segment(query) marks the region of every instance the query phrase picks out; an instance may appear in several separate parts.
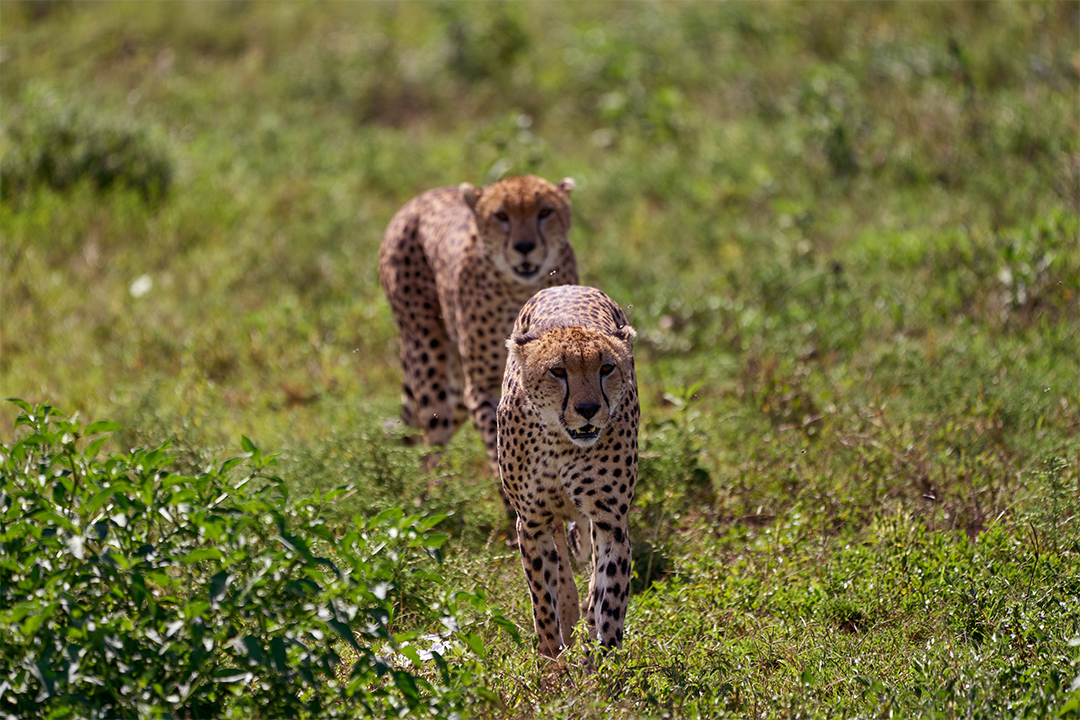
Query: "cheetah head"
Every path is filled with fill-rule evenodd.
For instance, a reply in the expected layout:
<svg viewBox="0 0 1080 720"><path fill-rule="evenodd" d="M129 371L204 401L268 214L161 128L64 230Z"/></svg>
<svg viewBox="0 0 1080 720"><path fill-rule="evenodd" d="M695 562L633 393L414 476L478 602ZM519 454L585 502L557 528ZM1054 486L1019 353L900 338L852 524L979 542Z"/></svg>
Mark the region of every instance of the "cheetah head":
<svg viewBox="0 0 1080 720"><path fill-rule="evenodd" d="M529 175L507 178L479 190L466 182L460 186L462 197L475 215L479 235L489 255L501 272L519 282L531 285L551 270L567 237L571 222L569 196L574 186L573 179L567 178L555 185L539 177Z"/></svg>
<svg viewBox="0 0 1080 720"><path fill-rule="evenodd" d="M591 447L611 420L615 416L633 376L632 340L637 333L628 324L610 334L580 327L556 328L540 335L516 332L506 343L519 363L524 391L539 412L543 423L549 428L560 428L572 443L581 447Z"/></svg>

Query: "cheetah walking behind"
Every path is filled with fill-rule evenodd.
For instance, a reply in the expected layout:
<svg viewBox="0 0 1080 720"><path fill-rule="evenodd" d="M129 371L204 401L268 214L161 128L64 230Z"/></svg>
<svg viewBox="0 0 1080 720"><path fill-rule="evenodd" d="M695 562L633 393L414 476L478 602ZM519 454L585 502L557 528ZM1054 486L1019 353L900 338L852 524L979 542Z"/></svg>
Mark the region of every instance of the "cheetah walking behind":
<svg viewBox="0 0 1080 720"><path fill-rule="evenodd" d="M505 341L522 306L539 288L578 283L575 256L567 238L571 222L569 196L574 184L569 177L556 185L535 176L510 177L478 190L470 184L427 191L407 203L391 220L379 252L379 274L400 333L400 352L404 375L402 420L421 431L425 444L443 445L470 415L484 440L492 473L498 473L496 411L507 352Z"/></svg>
<svg viewBox="0 0 1080 720"><path fill-rule="evenodd" d="M498 412L499 461L504 492L517 514L517 531L524 570L531 595L540 654L553 658L572 642L571 633L582 612L570 564L565 524L575 522L579 528L591 527L593 570L584 610L589 635L606 648L621 647L625 612L629 596L631 553L627 519L637 480L639 407L632 349L635 333L619 306L599 290L580 285L543 289L523 306L507 345L510 349Z"/></svg>

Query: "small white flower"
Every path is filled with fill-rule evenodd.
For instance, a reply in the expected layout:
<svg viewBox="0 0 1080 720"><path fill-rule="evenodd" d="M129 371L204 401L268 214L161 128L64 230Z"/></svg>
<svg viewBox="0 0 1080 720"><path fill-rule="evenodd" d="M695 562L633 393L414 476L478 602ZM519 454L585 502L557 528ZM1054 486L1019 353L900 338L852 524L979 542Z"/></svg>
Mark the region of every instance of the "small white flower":
<svg viewBox="0 0 1080 720"><path fill-rule="evenodd" d="M140 298L147 294L153 287L153 281L149 274L143 274L132 282L129 289L130 293L133 298Z"/></svg>

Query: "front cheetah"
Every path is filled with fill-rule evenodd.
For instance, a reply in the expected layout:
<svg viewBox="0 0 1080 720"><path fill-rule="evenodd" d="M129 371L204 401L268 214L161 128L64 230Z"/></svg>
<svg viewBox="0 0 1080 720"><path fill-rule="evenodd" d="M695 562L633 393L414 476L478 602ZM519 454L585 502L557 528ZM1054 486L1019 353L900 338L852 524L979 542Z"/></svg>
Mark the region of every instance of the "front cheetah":
<svg viewBox="0 0 1080 720"><path fill-rule="evenodd" d="M571 222L569 195L575 184L569 177L556 185L533 175L507 178L478 190L470 184L427 191L407 203L391 220L379 252L379 274L400 333L400 354L404 373L402 420L421 431L425 444L443 445L470 414L484 441L492 471L497 473L497 434L495 413L507 352L505 343L520 308L539 288L578 283L575 256L567 238Z"/></svg>
<svg viewBox="0 0 1080 720"><path fill-rule="evenodd" d="M504 492L517 514L517 530L522 561L531 595L540 654L552 658L571 643L571 634L581 612L568 554L565 524L591 525L593 572L584 610L589 634L606 647L621 647L625 610L629 595L631 552L627 518L637 479L639 406L631 343L635 335L620 307L602 292L582 285L543 289L523 306L508 344L510 349L498 412L499 461Z"/></svg>

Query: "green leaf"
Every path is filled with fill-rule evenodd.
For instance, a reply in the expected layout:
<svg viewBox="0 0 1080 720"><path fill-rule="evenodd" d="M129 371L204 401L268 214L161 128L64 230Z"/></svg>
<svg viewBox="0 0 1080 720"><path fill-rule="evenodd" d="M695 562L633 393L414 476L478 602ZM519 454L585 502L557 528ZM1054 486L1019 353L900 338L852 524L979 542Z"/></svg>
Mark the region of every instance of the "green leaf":
<svg viewBox="0 0 1080 720"><path fill-rule="evenodd" d="M84 457L89 458L95 458L104 444L108 439L108 437L102 437L96 439L89 444L83 453Z"/></svg>
<svg viewBox="0 0 1080 720"><path fill-rule="evenodd" d="M211 578L209 594L210 601L212 605L216 604L224 597L228 587L234 577L232 574L225 571L220 571Z"/></svg>
<svg viewBox="0 0 1080 720"><path fill-rule="evenodd" d="M241 446L244 451L252 454L256 453L258 449L250 439L247 436L243 435L241 437Z"/></svg>
<svg viewBox="0 0 1080 720"><path fill-rule="evenodd" d="M200 548L190 552L181 559L181 562L185 564L192 564L199 561L209 559L219 560L224 557L221 551L213 547Z"/></svg>
<svg viewBox="0 0 1080 720"><path fill-rule="evenodd" d="M32 406L27 402L21 399L17 398L7 398L8 401L14 404L28 413L33 413Z"/></svg>
<svg viewBox="0 0 1080 720"><path fill-rule="evenodd" d="M23 636L31 639L51 613L51 606L49 606L50 612L41 611L27 617L23 623L22 630Z"/></svg>
<svg viewBox="0 0 1080 720"><path fill-rule="evenodd" d="M85 514L91 516L115 493L115 489L111 487L100 490L94 494L85 507Z"/></svg>
<svg viewBox="0 0 1080 720"><path fill-rule="evenodd" d="M509 634L515 642L520 645L522 640L518 626L500 613L491 615L491 621L500 628Z"/></svg>
<svg viewBox="0 0 1080 720"><path fill-rule="evenodd" d="M435 572L431 572L420 569L416 569L412 571L412 577L417 580L423 580L436 585L440 585L444 584L444 580L442 576Z"/></svg>
<svg viewBox="0 0 1080 720"><path fill-rule="evenodd" d="M330 502L335 500L339 497L355 489L355 486L351 483L338 487L326 492L323 497L324 502Z"/></svg>
<svg viewBox="0 0 1080 720"><path fill-rule="evenodd" d="M6 624L11 625L17 623L30 612L35 611L37 606L34 604L24 602L16 606L8 615L4 620Z"/></svg>
<svg viewBox="0 0 1080 720"><path fill-rule="evenodd" d="M48 697L52 698L56 697L55 683L58 675L47 665L47 658L44 657L37 660L36 665L40 679L43 680Z"/></svg>
<svg viewBox="0 0 1080 720"><path fill-rule="evenodd" d="M279 535L279 540L286 549L297 553L309 561L312 561L312 556L306 544L301 538L283 531Z"/></svg>
<svg viewBox="0 0 1080 720"><path fill-rule="evenodd" d="M422 665L420 657L415 647L409 645L399 647L399 652L406 657L418 668Z"/></svg>
<svg viewBox="0 0 1080 720"><path fill-rule="evenodd" d="M317 684L313 674L310 669L302 665L301 665L296 668L297 673L307 682L309 686L314 686Z"/></svg>
<svg viewBox="0 0 1080 720"><path fill-rule="evenodd" d="M144 600L152 612L154 605L154 601L153 597L147 588L143 575L137 571L132 571L131 576L131 586L132 594L137 606L141 607Z"/></svg>
<svg viewBox="0 0 1080 720"><path fill-rule="evenodd" d="M206 611L210 609L210 603L203 601L194 601L186 606L183 611L186 619L191 620L197 617L201 617Z"/></svg>
<svg viewBox="0 0 1080 720"><path fill-rule="evenodd" d="M337 540L337 537L332 529L325 525L318 524L316 525L309 525L305 530L315 535L319 538L329 543L336 544Z"/></svg>
<svg viewBox="0 0 1080 720"><path fill-rule="evenodd" d="M232 457L222 462L219 471L220 475L226 473L234 467L250 457L250 455L241 455Z"/></svg>
<svg viewBox="0 0 1080 720"><path fill-rule="evenodd" d="M290 597L301 600L319 592L321 588L317 581L324 579L314 568L305 568L304 570L312 577L292 580L286 583L285 588L290 594Z"/></svg>
<svg viewBox="0 0 1080 720"><path fill-rule="evenodd" d="M393 670L392 674L395 684L406 698L413 703L420 702L420 693L413 676L406 672L398 670Z"/></svg>
<svg viewBox="0 0 1080 720"><path fill-rule="evenodd" d="M111 432L123 429L123 426L115 422L109 421L96 421L88 425L83 432L83 436L106 432Z"/></svg>
<svg viewBox="0 0 1080 720"><path fill-rule="evenodd" d="M53 512L45 512L37 515L38 522L45 526L52 525L66 530L70 532L76 532L75 526L67 519Z"/></svg>
<svg viewBox="0 0 1080 720"><path fill-rule="evenodd" d="M348 625L336 618L332 618L326 622L338 635L357 651L361 649L356 639Z"/></svg>
<svg viewBox="0 0 1080 720"><path fill-rule="evenodd" d="M258 639L250 635L244 637L243 642L245 646L248 658L263 667L269 667L268 659Z"/></svg>
<svg viewBox="0 0 1080 720"><path fill-rule="evenodd" d="M431 529L450 516L449 514L444 513L440 514L435 514L423 519L417 523L416 527L419 532L423 533Z"/></svg>
<svg viewBox="0 0 1080 720"><path fill-rule="evenodd" d="M251 672L236 668L218 668L210 675L215 682L223 683L247 682L254 676Z"/></svg>
<svg viewBox="0 0 1080 720"><path fill-rule="evenodd" d="M283 638L279 636L274 636L270 642L270 646L271 656L274 668L281 673L285 673L287 666L287 657L285 644Z"/></svg>
<svg viewBox="0 0 1080 720"><path fill-rule="evenodd" d="M445 533L429 534L423 538L420 544L425 548L436 549L441 547L450 537L450 535Z"/></svg>
<svg viewBox="0 0 1080 720"><path fill-rule="evenodd" d="M471 632L466 632L461 635L462 638L473 652L481 658L486 658L486 649L480 636Z"/></svg>
<svg viewBox="0 0 1080 720"><path fill-rule="evenodd" d="M497 694L489 689L478 686L474 688L474 689L480 697L499 708L505 710L507 707L501 697Z"/></svg>
<svg viewBox="0 0 1080 720"><path fill-rule="evenodd" d="M403 510L399 507L394 506L384 510L373 517L368 522L368 527L377 527L384 524L391 519L400 519L403 515Z"/></svg>

